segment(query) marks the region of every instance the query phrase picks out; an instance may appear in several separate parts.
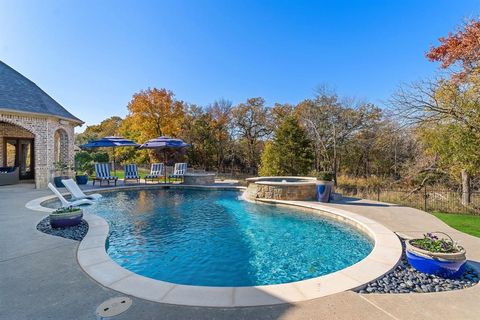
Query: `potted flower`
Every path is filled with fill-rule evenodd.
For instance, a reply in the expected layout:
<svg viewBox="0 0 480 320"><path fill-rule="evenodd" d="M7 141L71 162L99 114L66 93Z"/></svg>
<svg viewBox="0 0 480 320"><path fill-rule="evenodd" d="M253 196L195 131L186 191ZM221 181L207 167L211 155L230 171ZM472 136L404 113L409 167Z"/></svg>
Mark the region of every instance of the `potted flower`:
<svg viewBox="0 0 480 320"><path fill-rule="evenodd" d="M62 184L61 180L70 178L68 175L70 169L71 169L69 165L67 163L63 162L59 161L61 162L54 162L55 174L54 178L53 178L55 186L58 187L64 187L63 182Z"/></svg>
<svg viewBox="0 0 480 320"><path fill-rule="evenodd" d="M71 207L65 207L59 208L51 213L50 213L49 217L50 219L50 223L53 228L60 228L65 227L74 226L80 223L82 219L83 215L83 209L76 207L69 206Z"/></svg>
<svg viewBox="0 0 480 320"><path fill-rule="evenodd" d="M454 278L459 276L463 273L466 260L466 252L464 248L460 246L448 235L442 232L426 233L422 239L411 239L406 242L406 253L407 259L411 266L419 271L448 278ZM437 237L434 233L446 235L447 239Z"/></svg>

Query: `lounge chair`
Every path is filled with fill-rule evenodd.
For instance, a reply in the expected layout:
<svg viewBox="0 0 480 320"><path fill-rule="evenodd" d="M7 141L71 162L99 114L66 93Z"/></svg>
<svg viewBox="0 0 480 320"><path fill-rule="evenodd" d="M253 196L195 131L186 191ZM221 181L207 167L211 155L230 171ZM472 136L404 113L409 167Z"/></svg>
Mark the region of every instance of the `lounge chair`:
<svg viewBox="0 0 480 320"><path fill-rule="evenodd" d="M52 192L56 195L59 200L61 201L62 207L77 206L89 204L93 204L94 202L88 199L83 199L72 201L67 201L60 192L56 189L54 185L50 183L48 183L48 186Z"/></svg>
<svg viewBox="0 0 480 320"><path fill-rule="evenodd" d="M76 182L72 179L64 179L66 180L62 180L62 182L67 190L71 193L72 200L79 200L83 199L96 200L102 197L102 195L98 194L96 194L86 195L79 187Z"/></svg>
<svg viewBox="0 0 480 320"><path fill-rule="evenodd" d="M0 167L0 186L4 185L8 185L15 184L19 183L19 168L17 167Z"/></svg>
<svg viewBox="0 0 480 320"><path fill-rule="evenodd" d="M95 181L100 181L100 186L102 185L102 181L107 181L108 185L110 185L110 181L114 181L115 187L118 179L118 177L110 175L110 171L109 164L107 163L96 163L95 166L96 177L93 180L93 185L95 185Z"/></svg>
<svg viewBox="0 0 480 320"><path fill-rule="evenodd" d="M169 179L172 178L181 178L183 179L185 172L186 174L187 168L187 163L175 163L174 170L174 172L173 173L169 175Z"/></svg>
<svg viewBox="0 0 480 320"><path fill-rule="evenodd" d="M149 174L146 176L145 177L145 183L147 183L147 180L151 180L152 182L155 180L160 181L164 174L164 164L162 163L153 163L151 166L151 170Z"/></svg>
<svg viewBox="0 0 480 320"><path fill-rule="evenodd" d="M126 164L124 170L125 168L125 173L124 182L126 185L128 179L129 180L136 180L138 184L140 181L140 177L138 173L137 165L135 164Z"/></svg>

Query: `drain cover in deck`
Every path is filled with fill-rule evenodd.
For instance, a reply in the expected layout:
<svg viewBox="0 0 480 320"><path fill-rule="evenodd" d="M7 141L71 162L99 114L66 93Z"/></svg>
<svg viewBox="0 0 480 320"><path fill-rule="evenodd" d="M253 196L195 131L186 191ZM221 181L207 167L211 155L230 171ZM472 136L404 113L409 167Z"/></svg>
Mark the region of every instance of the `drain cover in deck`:
<svg viewBox="0 0 480 320"><path fill-rule="evenodd" d="M108 300L103 303L97 307L96 312L97 319L101 319L116 316L126 311L132 304L132 300L128 297L116 297Z"/></svg>

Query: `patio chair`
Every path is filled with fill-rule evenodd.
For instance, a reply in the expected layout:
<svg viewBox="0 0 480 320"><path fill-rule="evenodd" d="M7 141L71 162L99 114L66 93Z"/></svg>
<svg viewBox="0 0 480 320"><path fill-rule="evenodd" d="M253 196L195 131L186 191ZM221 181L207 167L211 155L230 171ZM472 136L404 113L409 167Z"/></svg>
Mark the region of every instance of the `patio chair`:
<svg viewBox="0 0 480 320"><path fill-rule="evenodd" d="M95 194L87 195L84 193L73 179L65 179L61 181L65 187L71 194L72 200L79 200L83 199L96 200L102 197L102 195L98 194L99 193Z"/></svg>
<svg viewBox="0 0 480 320"><path fill-rule="evenodd" d="M57 197L61 202L63 208L64 207L77 206L89 204L93 204L94 202L88 199L82 199L73 201L69 201L65 199L61 193L57 190L53 184L49 183L48 182L48 186L50 189Z"/></svg>
<svg viewBox="0 0 480 320"><path fill-rule="evenodd" d="M127 182L127 180L136 180L138 184L140 181L140 177L138 173L138 169L136 164L126 164L124 169L125 169L124 183L126 184Z"/></svg>
<svg viewBox="0 0 480 320"><path fill-rule="evenodd" d="M110 168L108 163L95 163L95 168L96 176L93 180L93 184L94 186L96 181L100 181L100 186L102 185L102 181L107 181L108 185L110 185L110 181L114 181L115 187L118 179L118 177L110 175Z"/></svg>
<svg viewBox="0 0 480 320"><path fill-rule="evenodd" d="M0 167L0 186L5 185L15 184L19 183L19 168L17 167Z"/></svg>
<svg viewBox="0 0 480 320"><path fill-rule="evenodd" d="M147 180L151 180L152 182L156 179L158 183L163 176L164 174L164 164L162 163L154 163L151 165L151 169L150 173L146 176L145 177L145 183L147 183Z"/></svg>
<svg viewBox="0 0 480 320"><path fill-rule="evenodd" d="M172 178L179 178L183 179L185 172L186 174L187 168L187 163L175 163L174 169L173 173L169 175L169 179Z"/></svg>

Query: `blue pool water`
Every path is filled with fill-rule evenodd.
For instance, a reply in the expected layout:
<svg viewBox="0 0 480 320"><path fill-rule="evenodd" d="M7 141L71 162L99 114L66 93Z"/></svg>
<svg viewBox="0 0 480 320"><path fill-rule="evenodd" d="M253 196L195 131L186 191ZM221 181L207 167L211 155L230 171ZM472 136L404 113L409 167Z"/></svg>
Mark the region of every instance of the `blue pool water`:
<svg viewBox="0 0 480 320"><path fill-rule="evenodd" d="M297 209L250 203L238 199L240 193L233 191L218 191L167 189L118 191L106 194L96 205L84 208L103 217L111 224L107 253L120 265L143 276L179 284L210 286L246 286L276 284L302 280L327 274L354 264L369 254L373 244L363 235L346 225Z"/></svg>

